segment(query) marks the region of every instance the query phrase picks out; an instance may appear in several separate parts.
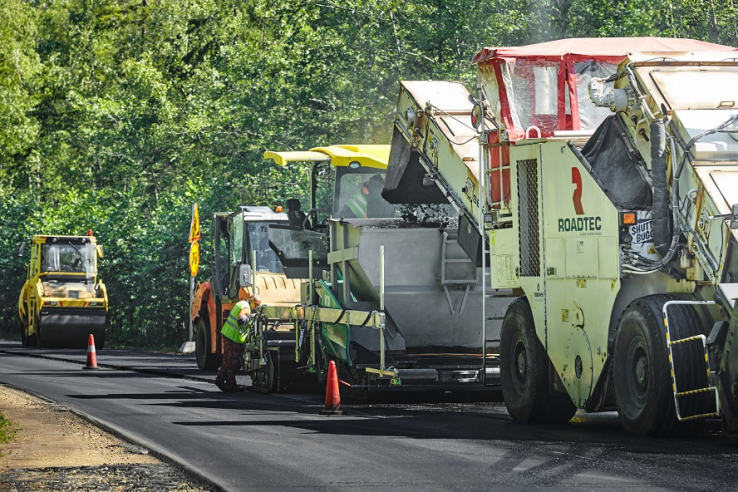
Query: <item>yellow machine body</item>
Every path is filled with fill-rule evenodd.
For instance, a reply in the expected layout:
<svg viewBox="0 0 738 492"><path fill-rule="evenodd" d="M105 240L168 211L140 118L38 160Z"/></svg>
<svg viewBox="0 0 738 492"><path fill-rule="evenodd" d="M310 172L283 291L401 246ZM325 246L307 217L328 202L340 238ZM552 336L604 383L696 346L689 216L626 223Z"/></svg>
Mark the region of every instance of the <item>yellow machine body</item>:
<svg viewBox="0 0 738 492"><path fill-rule="evenodd" d="M27 269L27 277L19 297L18 310L21 323L21 339L25 346L85 348L90 334L94 335L96 347L103 348L108 309L108 299L105 286L98 278L97 261L102 255L102 249L94 236L67 236L33 235L30 245L30 257Z"/></svg>

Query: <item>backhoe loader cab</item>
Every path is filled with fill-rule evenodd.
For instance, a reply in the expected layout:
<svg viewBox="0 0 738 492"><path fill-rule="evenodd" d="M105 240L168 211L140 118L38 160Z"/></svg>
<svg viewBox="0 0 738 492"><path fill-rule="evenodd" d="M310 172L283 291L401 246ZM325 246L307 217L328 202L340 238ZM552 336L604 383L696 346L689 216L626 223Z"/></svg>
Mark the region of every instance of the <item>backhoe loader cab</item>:
<svg viewBox="0 0 738 492"><path fill-rule="evenodd" d="M108 302L104 284L97 281L97 259L102 256L102 251L94 236L38 236L32 237L26 281L20 296L18 308L21 321L21 338L24 345L36 344L40 347L86 347L88 336L93 333L98 349L104 346ZM19 253L23 253L24 248L20 248Z"/></svg>

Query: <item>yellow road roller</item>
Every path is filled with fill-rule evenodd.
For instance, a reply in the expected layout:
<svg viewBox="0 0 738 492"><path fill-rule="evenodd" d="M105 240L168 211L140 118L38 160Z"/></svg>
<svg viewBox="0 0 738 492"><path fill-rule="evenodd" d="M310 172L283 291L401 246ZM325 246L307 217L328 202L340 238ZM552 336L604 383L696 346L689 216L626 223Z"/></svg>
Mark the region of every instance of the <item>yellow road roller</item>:
<svg viewBox="0 0 738 492"><path fill-rule="evenodd" d="M103 257L103 250L90 230L86 236L33 235L30 245L30 257L27 269L27 277L19 298L18 309L21 325L21 339L24 346L36 346L40 348L86 348L89 335L93 334L97 350L104 346L108 307L108 300L105 285L98 280L97 259ZM22 257L27 245L22 242L18 253Z"/></svg>

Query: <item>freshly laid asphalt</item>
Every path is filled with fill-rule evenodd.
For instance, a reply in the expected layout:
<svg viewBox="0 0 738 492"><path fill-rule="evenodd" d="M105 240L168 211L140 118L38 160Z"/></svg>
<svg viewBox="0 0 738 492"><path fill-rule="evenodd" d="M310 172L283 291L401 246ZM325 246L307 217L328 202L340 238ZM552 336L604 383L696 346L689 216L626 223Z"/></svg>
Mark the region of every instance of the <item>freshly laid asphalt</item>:
<svg viewBox="0 0 738 492"><path fill-rule="evenodd" d="M687 438L641 438L628 435L620 428L616 414L577 415L571 423L559 427L516 424L509 418L502 403L409 403L345 405L346 416L319 416L323 403L320 394L297 394L221 393L213 386L214 374L198 371L193 356L102 349L97 354L99 370L84 370L86 350L23 349L18 343L0 341L0 382L40 394L86 415L102 425L183 466L225 490L313 490L329 488L341 490L525 490L535 489L608 490L735 490L738 486L738 446L720 434L719 427L711 423L700 434ZM249 384L246 376L240 376L240 383Z"/></svg>

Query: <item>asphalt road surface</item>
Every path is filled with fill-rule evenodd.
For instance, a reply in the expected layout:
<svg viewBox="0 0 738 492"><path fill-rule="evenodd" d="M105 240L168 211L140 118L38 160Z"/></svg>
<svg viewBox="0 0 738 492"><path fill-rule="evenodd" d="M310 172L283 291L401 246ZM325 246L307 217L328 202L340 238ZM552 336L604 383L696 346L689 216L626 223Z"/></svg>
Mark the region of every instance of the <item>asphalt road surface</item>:
<svg viewBox="0 0 738 492"><path fill-rule="evenodd" d="M215 374L198 371L193 357L128 351L103 350L97 353L99 371L82 370L87 354L82 350L51 350L25 349L12 342L0 342L0 381L41 394L85 414L146 447L181 464L225 490L315 490L329 488L341 490L421 490L425 491L565 489L578 490L738 490L738 445L722 436L714 423L695 437L665 439L632 437L621 430L615 414L579 415L565 426L538 426L513 423L501 403L403 403L344 406L347 416L321 417L322 396L307 394L220 393L212 383Z"/></svg>

